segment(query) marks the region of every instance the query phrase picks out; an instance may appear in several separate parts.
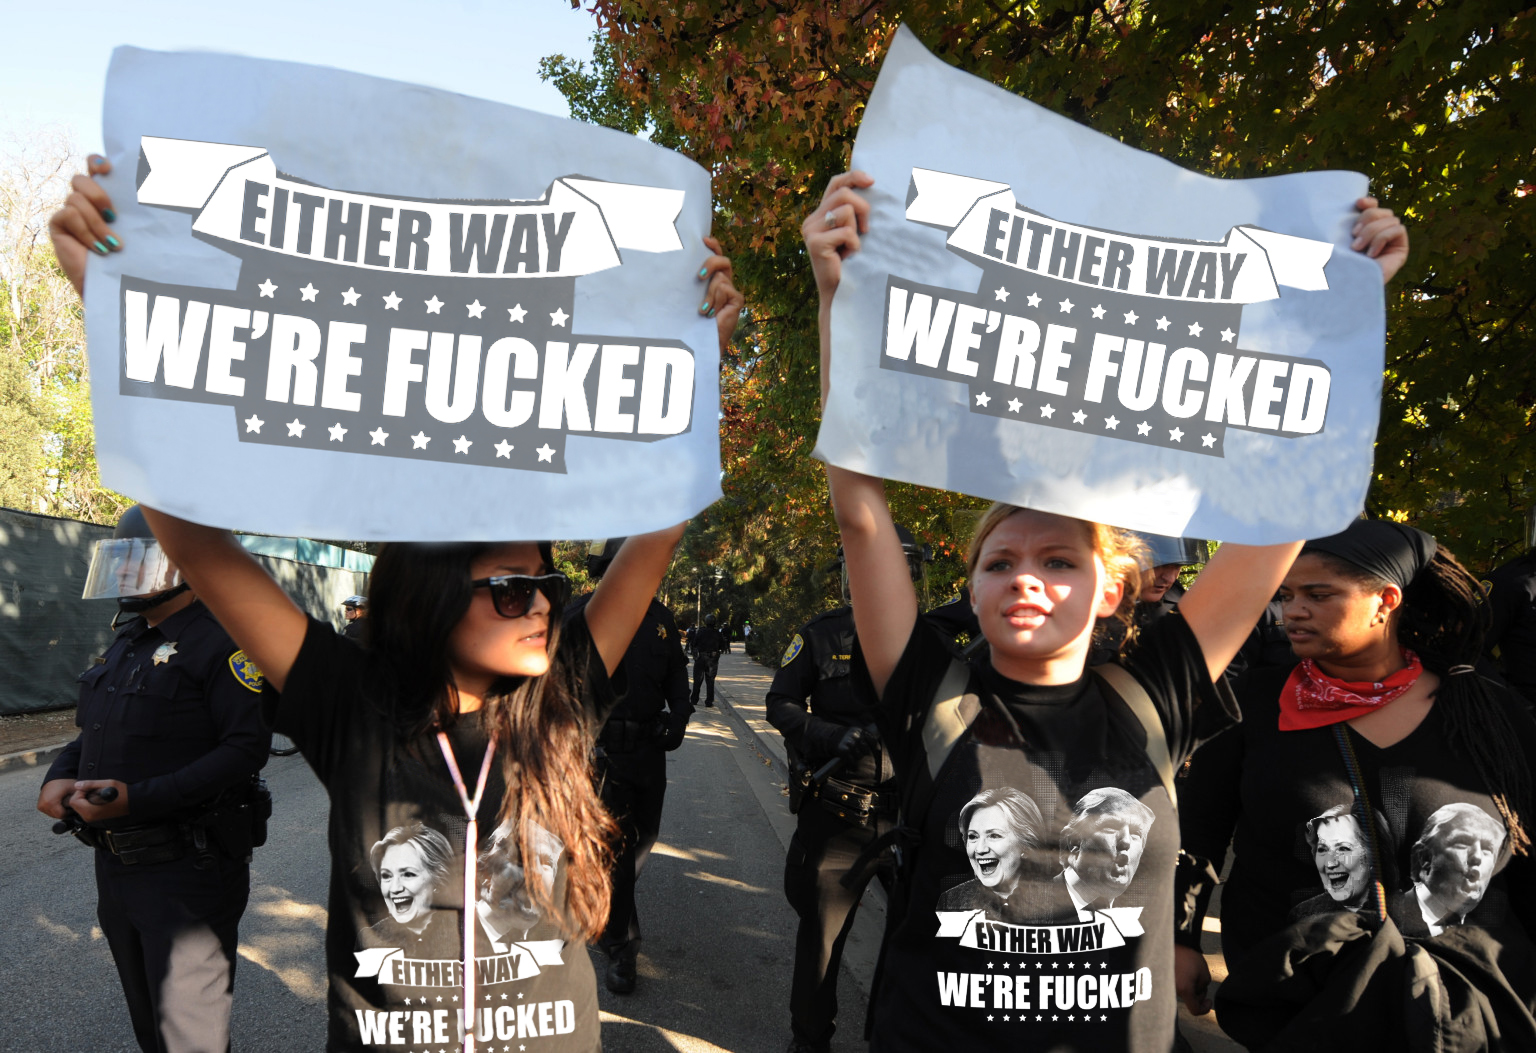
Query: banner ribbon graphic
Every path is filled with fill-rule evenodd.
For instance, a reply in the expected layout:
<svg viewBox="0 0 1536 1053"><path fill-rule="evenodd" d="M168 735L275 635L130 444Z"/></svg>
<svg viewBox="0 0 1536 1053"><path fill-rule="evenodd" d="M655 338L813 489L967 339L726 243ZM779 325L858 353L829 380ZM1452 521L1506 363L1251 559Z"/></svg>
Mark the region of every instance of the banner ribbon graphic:
<svg viewBox="0 0 1536 1053"><path fill-rule="evenodd" d="M446 277L542 278L582 276L621 265L620 248L659 253L682 249L675 223L683 205L684 191L568 176L554 180L539 201L419 200L328 189L279 173L271 155L263 148L145 136L139 141L149 171L137 190L140 204L193 212L193 230L204 237L293 257L382 271Z"/></svg>
<svg viewBox="0 0 1536 1053"><path fill-rule="evenodd" d="M954 249L1016 268L1095 288L1105 288L1167 300L1210 300L1233 304L1259 303L1280 297L1279 286L1314 291L1328 289L1323 270L1334 248L1328 243L1276 233L1251 226L1233 227L1219 243L1139 237L1058 221L1018 204L1009 185L914 167L906 219L950 231L947 243Z"/></svg>

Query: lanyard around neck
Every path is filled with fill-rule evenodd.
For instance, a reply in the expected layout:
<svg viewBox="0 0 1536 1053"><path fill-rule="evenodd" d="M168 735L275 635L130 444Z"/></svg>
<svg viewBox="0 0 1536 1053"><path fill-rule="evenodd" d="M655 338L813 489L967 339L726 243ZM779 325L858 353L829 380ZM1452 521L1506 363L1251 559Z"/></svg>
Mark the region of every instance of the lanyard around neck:
<svg viewBox="0 0 1536 1053"><path fill-rule="evenodd" d="M475 1027L475 951L474 928L478 895L477 865L478 835L477 815L487 781L495 748L495 736L489 741L481 764L474 796L470 797L446 733L438 730L437 739L468 820L464 852L463 921L463 938L461 961L464 972L463 984L465 1008L461 1016L465 1053L474 1053Z"/></svg>

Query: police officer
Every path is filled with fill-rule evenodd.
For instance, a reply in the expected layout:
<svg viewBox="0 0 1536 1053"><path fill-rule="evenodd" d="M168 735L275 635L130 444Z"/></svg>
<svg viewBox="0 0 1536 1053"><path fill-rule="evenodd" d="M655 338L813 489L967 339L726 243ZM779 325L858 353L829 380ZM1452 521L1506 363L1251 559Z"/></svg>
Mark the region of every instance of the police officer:
<svg viewBox="0 0 1536 1053"><path fill-rule="evenodd" d="M1499 663L1507 683L1536 706L1536 505L1527 511L1526 530L1527 551L1493 571L1484 585L1488 589L1492 620L1485 644L1487 655Z"/></svg>
<svg viewBox="0 0 1536 1053"><path fill-rule="evenodd" d="M698 704L701 686L707 686L705 707L714 706L715 683L720 655L729 650L729 640L716 626L716 616L712 613L705 616L703 628L697 628L690 632L688 642L689 652L694 658L694 676L691 694L691 701L695 708Z"/></svg>
<svg viewBox="0 0 1536 1053"><path fill-rule="evenodd" d="M791 1030L790 1053L820 1053L829 1049L837 1014L837 979L842 952L860 899L872 873L867 869L844 886L843 882L867 847L893 826L899 799L893 769L875 728L876 700L855 691L849 671L855 634L852 608L843 606L813 617L789 642L767 696L767 718L783 735L790 760L790 804L798 825L789 847L784 879L786 898L799 917L790 998ZM914 581L921 581L925 553L904 529L898 527Z"/></svg>
<svg viewBox="0 0 1536 1053"><path fill-rule="evenodd" d="M77 722L81 734L54 760L42 788L37 807L94 847L99 921L118 969L136 1039L144 1053L227 1050L238 924L248 899L250 850L263 840L270 799L256 780L271 743L258 711L264 678L186 585L163 554L136 505L123 515L111 540L96 543L84 598L118 596L121 612L134 615L95 664L81 675Z"/></svg>
<svg viewBox="0 0 1536 1053"><path fill-rule="evenodd" d="M1204 563L1209 559L1206 542L1202 539L1175 537L1134 531L1147 547L1148 558L1143 567L1143 584L1133 611L1133 621L1138 630L1144 628L1175 610L1185 591L1177 580L1185 567ZM1100 664L1112 660L1124 644L1126 633L1125 625L1116 618L1100 619L1089 664Z"/></svg>
<svg viewBox="0 0 1536 1053"><path fill-rule="evenodd" d="M367 621L368 603L366 596L354 595L345 599L342 604L346 624L343 628L342 635L361 645L366 645L369 625Z"/></svg>
<svg viewBox="0 0 1536 1053"><path fill-rule="evenodd" d="M619 665L628 690L608 719L597 740L597 763L602 799L619 824L622 837L613 866L610 914L599 946L611 959L604 979L609 990L619 994L633 993L637 980L636 964L641 936L634 896L637 879L659 835L666 787L665 753L680 747L693 709L688 696L687 662L672 612L654 598ZM623 538L594 542L587 558L587 569L593 580L600 580L620 548ZM583 607L591 595L578 598L571 606L572 614Z"/></svg>

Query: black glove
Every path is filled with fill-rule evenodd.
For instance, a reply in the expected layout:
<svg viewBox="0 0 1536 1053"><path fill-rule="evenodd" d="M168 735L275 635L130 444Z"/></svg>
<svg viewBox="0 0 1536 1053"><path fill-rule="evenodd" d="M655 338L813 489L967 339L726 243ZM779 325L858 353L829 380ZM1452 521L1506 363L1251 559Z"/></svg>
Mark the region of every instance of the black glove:
<svg viewBox="0 0 1536 1053"><path fill-rule="evenodd" d="M686 731L686 724L679 724L675 729L664 719L658 717L654 730L654 742L667 752L673 751L680 747L684 739Z"/></svg>
<svg viewBox="0 0 1536 1053"><path fill-rule="evenodd" d="M878 748L879 738L877 729L873 725L861 728L849 728L842 736L833 751L846 762L852 762L864 756L871 754Z"/></svg>

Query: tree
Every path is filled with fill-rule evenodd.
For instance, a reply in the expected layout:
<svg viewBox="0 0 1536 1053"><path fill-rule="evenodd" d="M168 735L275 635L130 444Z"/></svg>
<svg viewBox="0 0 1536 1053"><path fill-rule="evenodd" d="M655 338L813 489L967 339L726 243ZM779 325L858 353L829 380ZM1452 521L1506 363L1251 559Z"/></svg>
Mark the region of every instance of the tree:
<svg viewBox="0 0 1536 1053"><path fill-rule="evenodd" d="M814 290L796 230L829 177L845 167L865 101L897 23L903 22L942 59L1139 148L1218 176L1249 177L1331 167L1367 172L1375 193L1411 223L1415 254L1388 292L1390 326L1375 479L1367 512L1411 521L1436 533L1473 566L1490 565L1518 548L1520 510L1536 498L1536 375L1531 312L1536 303L1536 197L1526 175L1536 167L1536 91L1525 67L1536 50L1536 7L1492 0L1346 4L1309 0L1153 4L1147 0L955 0L779 2L768 0L590 0L603 48L590 71L557 58L549 68L580 118L606 123L623 114L629 131L651 128L713 172L718 233L734 257L753 323L723 364L725 501L699 518L687 541L704 555L728 552L741 580L771 579L756 608L800 608L817 564L833 551L820 468L808 458L818 419ZM959 566L954 539L973 500L893 486L896 514L942 551L935 578L947 584Z"/></svg>
<svg viewBox="0 0 1536 1053"><path fill-rule="evenodd" d="M47 231L47 216L65 199L75 153L60 134L42 132L0 143L0 505L101 522L114 522L128 500L102 487L96 469L83 319L80 302L56 263Z"/></svg>

